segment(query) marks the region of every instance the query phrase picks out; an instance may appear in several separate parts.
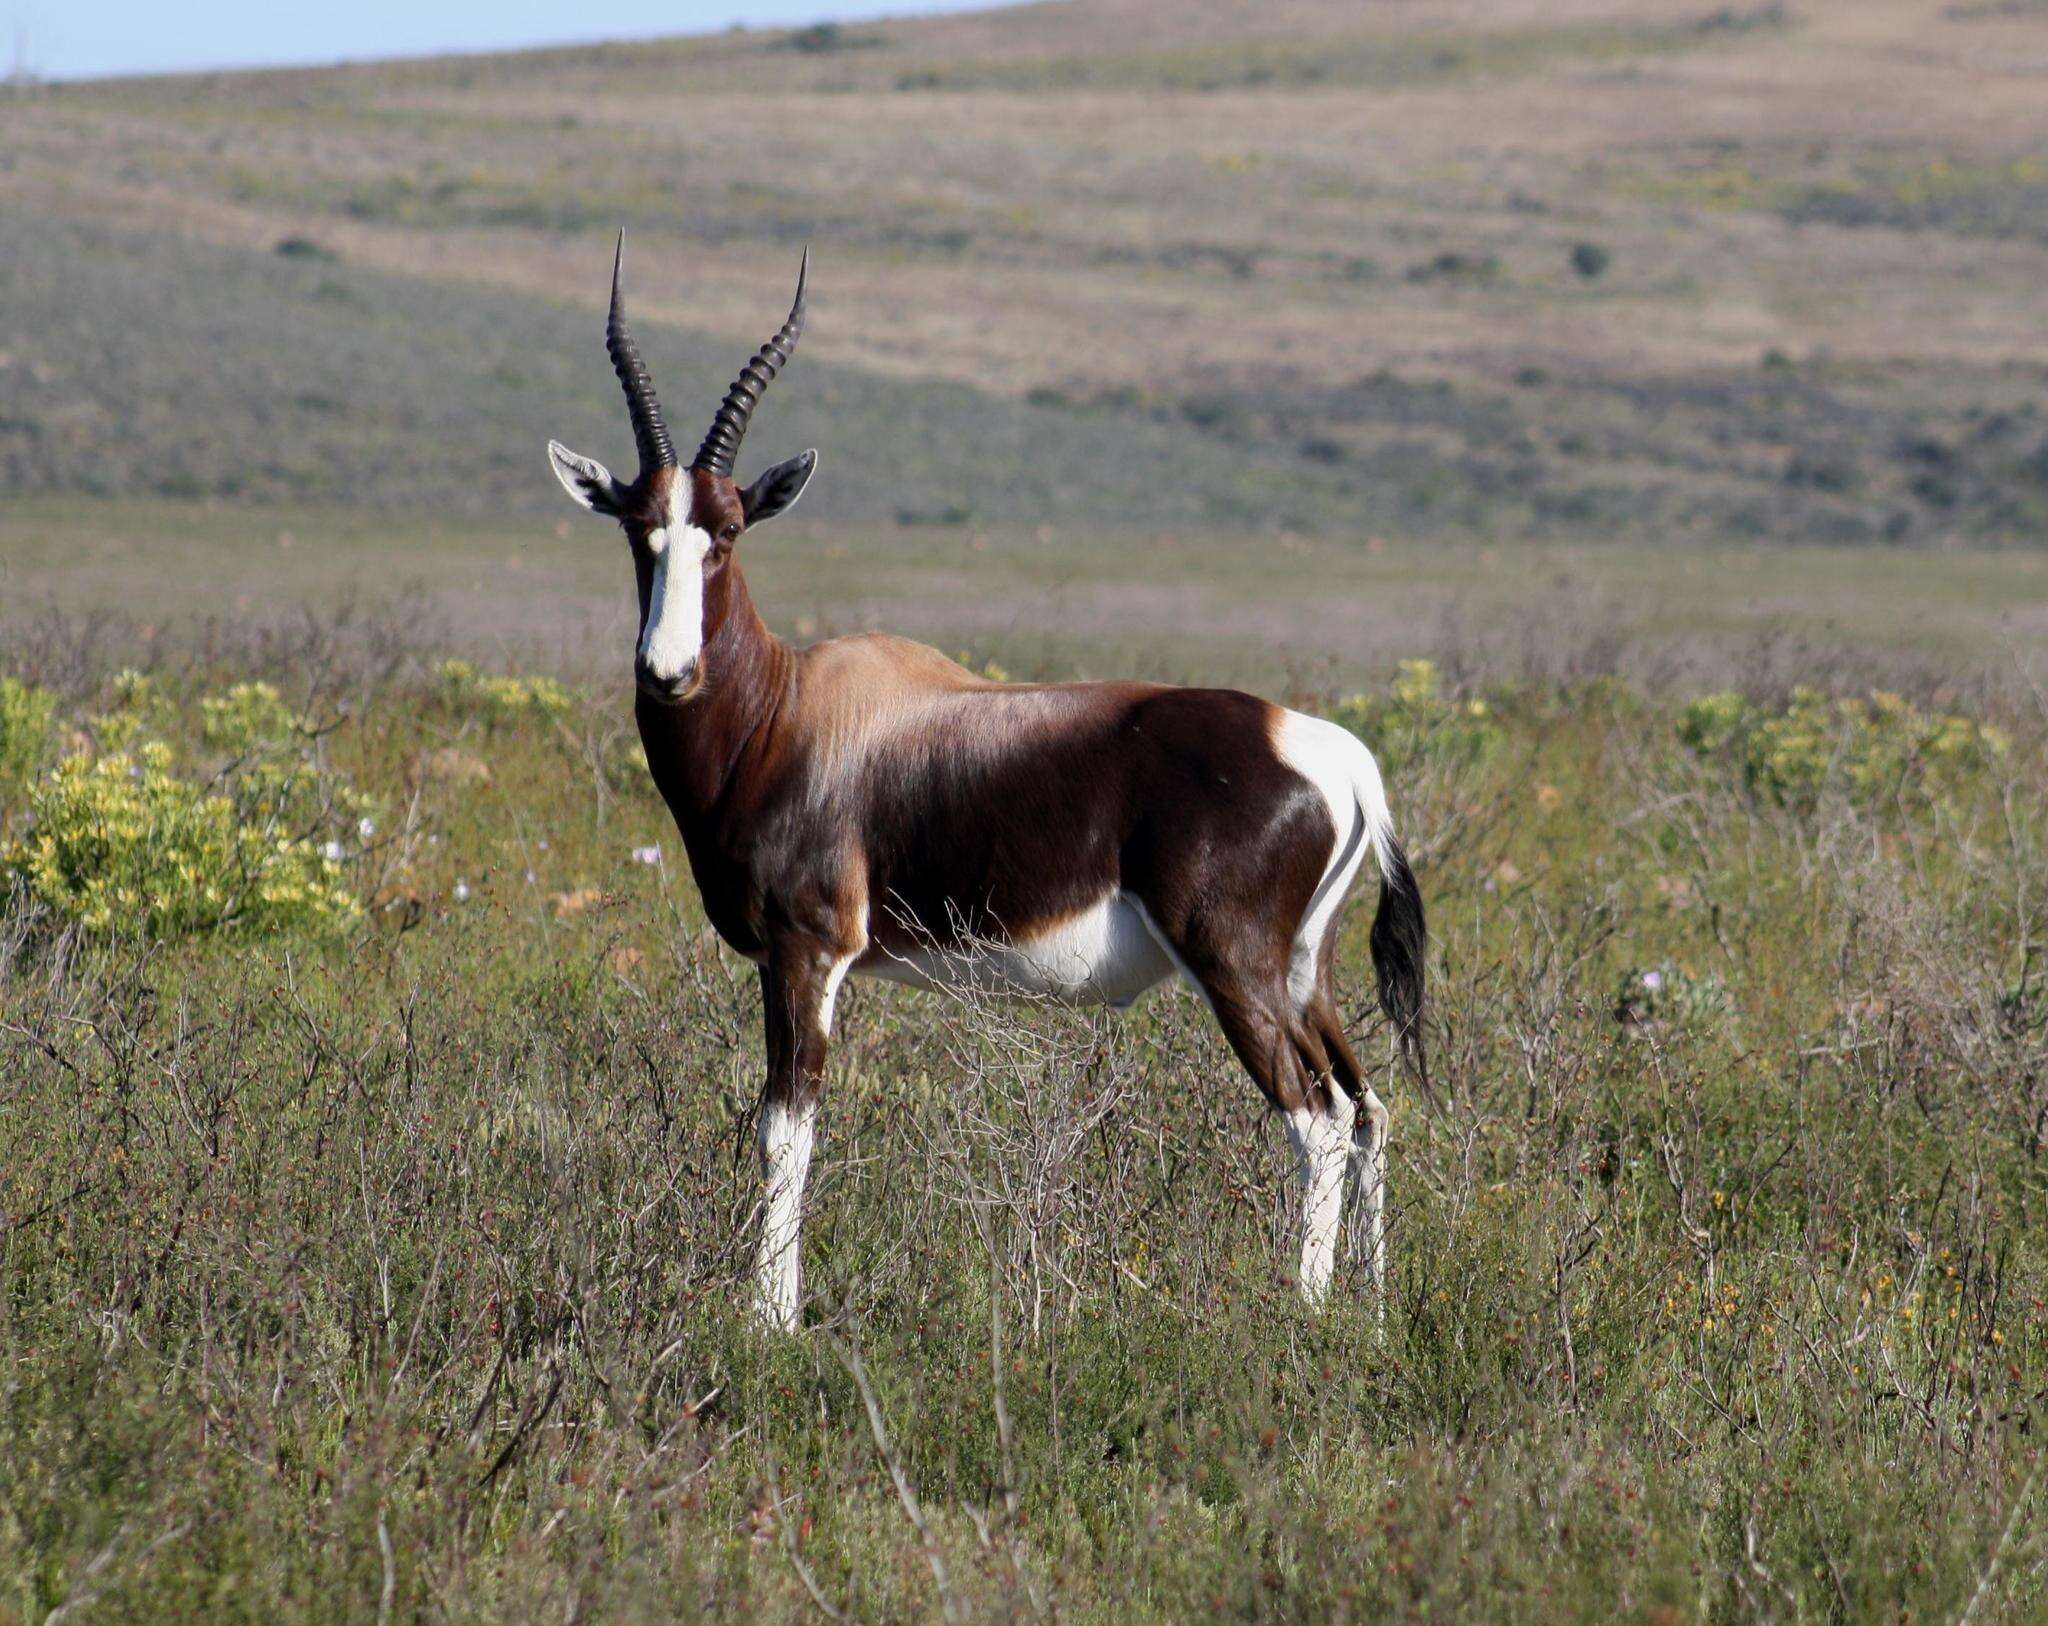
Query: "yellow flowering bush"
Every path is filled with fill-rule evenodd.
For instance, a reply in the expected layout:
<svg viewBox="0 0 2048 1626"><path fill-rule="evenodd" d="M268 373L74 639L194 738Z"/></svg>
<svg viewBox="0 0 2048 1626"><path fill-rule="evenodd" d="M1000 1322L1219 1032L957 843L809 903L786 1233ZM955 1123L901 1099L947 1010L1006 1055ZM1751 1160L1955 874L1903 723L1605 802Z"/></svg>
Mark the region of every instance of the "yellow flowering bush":
<svg viewBox="0 0 2048 1626"><path fill-rule="evenodd" d="M286 706L274 686L264 682L246 682L235 685L226 694L201 700L201 734L208 744L239 755L274 745L291 737L312 734L312 723Z"/></svg>
<svg viewBox="0 0 2048 1626"><path fill-rule="evenodd" d="M0 848L0 884L21 891L56 918L93 932L171 938L212 931L338 930L359 917L359 903L343 882L346 850L336 833L365 837L374 827L367 802L317 760L315 729L267 683L242 683L198 703L199 738L215 755L210 776L178 774L173 747L148 735L178 723L176 710L146 675L124 671L110 685L108 710L88 722L93 745L70 754L26 788L26 813L11 844Z"/></svg>
<svg viewBox="0 0 2048 1626"><path fill-rule="evenodd" d="M1685 707L1677 724L1680 741L1702 758L1733 766L1753 793L1784 806L1810 807L1831 787L1860 802L1907 789L1939 796L1951 794L2009 749L2000 731L1959 716L1924 713L1900 696L1887 692L1833 700L1813 690L1799 687L1781 707L1762 706L1728 691L1699 697Z"/></svg>
<svg viewBox="0 0 2048 1626"><path fill-rule="evenodd" d="M71 754L31 789L31 826L0 858L0 867L37 902L89 931L171 938L209 931L334 930L354 921L360 906L341 882L340 861L302 835L280 828L275 820L249 817L233 796L187 782L173 773L171 748L153 740L130 750Z"/></svg>
<svg viewBox="0 0 2048 1626"><path fill-rule="evenodd" d="M56 702L50 692L10 678L0 677L0 807L13 800L13 794L39 769L47 751Z"/></svg>
<svg viewBox="0 0 2048 1626"><path fill-rule="evenodd" d="M168 721L169 708L153 678L132 669L124 669L110 678L107 688L107 710L90 720L90 729L102 751L124 751L134 746L152 724Z"/></svg>
<svg viewBox="0 0 2048 1626"><path fill-rule="evenodd" d="M288 707L270 683L239 683L224 694L200 701L201 735L206 744L230 755L220 780L240 820L294 839L309 840L328 827L370 829L371 804L336 777L321 772L311 749L317 731L310 719Z"/></svg>
<svg viewBox="0 0 2048 1626"><path fill-rule="evenodd" d="M567 716L573 708L574 696L562 683L547 677L520 678L482 674L467 660L452 659L442 662L437 672L451 701L460 708L472 711L491 722L508 721L524 716L537 716L551 720Z"/></svg>
<svg viewBox="0 0 2048 1626"><path fill-rule="evenodd" d="M1436 664L1424 658L1401 661L1395 682L1385 695L1355 695L1339 702L1330 713L1332 719L1358 735L1372 747L1384 772L1392 773L1419 762L1451 767L1472 766L1486 759L1500 743L1504 735L1487 702L1478 696L1459 699L1444 697Z"/></svg>
<svg viewBox="0 0 2048 1626"><path fill-rule="evenodd" d="M644 747L637 734L622 732L607 739L601 751L599 761L607 784L616 794L652 797L658 796Z"/></svg>

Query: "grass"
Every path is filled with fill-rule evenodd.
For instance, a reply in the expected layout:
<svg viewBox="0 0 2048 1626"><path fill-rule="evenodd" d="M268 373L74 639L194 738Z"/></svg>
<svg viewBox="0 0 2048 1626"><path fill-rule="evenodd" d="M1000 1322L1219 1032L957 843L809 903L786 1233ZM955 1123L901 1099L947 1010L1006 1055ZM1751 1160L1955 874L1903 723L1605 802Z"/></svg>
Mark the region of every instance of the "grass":
<svg viewBox="0 0 2048 1626"><path fill-rule="evenodd" d="M1425 31L1350 38L1265 38L1181 47L960 61L894 71L894 87L901 91L997 90L1015 92L1148 90L1185 93L1340 86L1378 89L1460 79L1537 73L1558 63L1593 64L1698 48L1727 33L1785 29L1791 17L1782 7L1768 6L1749 13L1720 12L1672 24L1591 23L1434 33ZM872 87L842 76L830 88L852 90Z"/></svg>
<svg viewBox="0 0 2048 1626"><path fill-rule="evenodd" d="M1960 692L2036 670L2048 621L2048 564L2037 553L1747 545L1656 549L1609 544L1236 535L1197 529L1148 537L1053 525L842 526L813 519L807 505L745 544L746 569L772 626L803 641L878 625L995 658L1013 670L1102 677L1142 671L1185 682L1234 682L1278 694L1384 682L1400 654L1420 654L1482 682L1619 669L1658 693L1751 679L1788 682L1822 672L1844 681L1939 684ZM46 644L53 616L71 629L64 659L106 673L132 659L336 643L394 663L419 643L606 680L620 673L632 640L630 570L612 530L566 509L547 518L395 515L307 506L22 498L0 513L0 628L23 649ZM153 583L145 604L122 589L140 576Z"/></svg>
<svg viewBox="0 0 2048 1626"><path fill-rule="evenodd" d="M1842 151L1823 146L1787 145L1736 154L1726 146L1678 169L1638 178L1642 193L1710 209L1769 211L1794 224L1998 240L2039 238L2043 192L2048 188L2048 161L2032 150L1993 156L1883 147Z"/></svg>
<svg viewBox="0 0 2048 1626"><path fill-rule="evenodd" d="M52 222L0 244L12 309L24 324L26 391L0 425L0 464L20 491L192 498L408 512L434 518L561 511L543 449L551 436L617 459L629 452L598 322L525 296L469 293L295 255L235 254L119 230ZM1152 523L1254 523L1275 489L1330 517L1345 481L1279 450L1249 461L1231 445L1183 437L1139 414L1095 415L1029 405L961 387L882 378L808 359L760 413L755 443L825 444L833 479L818 491L818 515L873 524L955 513L996 520L1081 524L1107 512L1146 515ZM748 352L645 322L638 328L683 422L696 397L715 399Z"/></svg>
<svg viewBox="0 0 2048 1626"><path fill-rule="evenodd" d="M827 469L805 517L866 527L946 522L1130 533L1164 529L1543 540L2016 543L2048 528L2048 429L2037 368L1929 368L1773 357L1768 364L1642 379L1527 366L1512 381L1426 381L1378 369L1329 386L1285 378L1185 393L1038 391L1024 400L950 383L893 378L808 357L764 408L759 433L789 447L821 446ZM457 290L308 254L305 233L280 239L293 253L238 253L48 217L0 246L20 331L22 390L0 421L0 465L17 491L379 509L432 517L557 512L559 497L535 449L550 437L616 457L620 414L595 327L584 315L519 293ZM641 330L679 423L745 359L740 349L648 321Z"/></svg>
<svg viewBox="0 0 2048 1626"><path fill-rule="evenodd" d="M1947 778L1915 759L1841 779L1783 805L1729 757L1681 746L1678 706L1608 677L1490 687L1482 735L1452 706L1380 740L1432 911L1439 1114L1395 1083L1391 1313L1380 1332L1352 1277L1327 1317L1305 1318L1291 1294L1286 1149L1193 999L1164 993L1127 1018L972 1007L863 983L843 1000L808 1231L808 1330L767 1341L741 1318L755 1191L747 1122L758 1078L754 980L707 936L614 691L547 718L434 678L435 649L391 632L399 662L259 649L159 661L150 732L204 772L203 697L264 674L323 725L322 763L373 810L344 863L367 923L337 940L86 939L12 913L0 983L0 1347L0 1570L25 1618L69 1602L117 1613L803 1612L1130 1615L1484 1612L1493 1616L2026 1614L2042 1606L2040 1407L2048 1391L2039 902L2046 718L2024 687L1974 701L2010 744ZM56 735L96 727L110 693L53 639L36 672L63 692ZM1345 933L1340 984L1368 1030L1363 909Z"/></svg>

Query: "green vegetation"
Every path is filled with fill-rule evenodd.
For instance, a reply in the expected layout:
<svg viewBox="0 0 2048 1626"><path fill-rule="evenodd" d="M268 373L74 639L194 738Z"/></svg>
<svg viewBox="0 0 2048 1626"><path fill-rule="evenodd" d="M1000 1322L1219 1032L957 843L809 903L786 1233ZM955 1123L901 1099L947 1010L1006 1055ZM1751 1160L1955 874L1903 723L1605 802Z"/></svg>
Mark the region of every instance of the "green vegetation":
<svg viewBox="0 0 2048 1626"><path fill-rule="evenodd" d="M1117 91L1212 92L1263 88L1379 87L1536 73L1561 63L1594 64L1703 47L1725 33L1787 28L1791 20L1783 6L1767 5L1748 12L1720 11L1675 24L1593 22L1455 33L1426 30L1308 41L1271 36L1222 44L1093 51L1085 54L956 61L897 72L894 82L898 90Z"/></svg>
<svg viewBox="0 0 2048 1626"><path fill-rule="evenodd" d="M148 678L130 671L115 679L115 709L88 720L89 735L45 776L16 787L25 809L19 836L0 851L0 871L27 926L78 927L96 936L127 935L148 942L210 932L323 934L349 927L360 914L359 902L342 883L342 844L333 832L370 833L369 804L322 767L312 724L288 710L270 684L244 683L198 702L198 738L226 761L199 780L176 774L177 750L164 739L147 737L167 705Z"/></svg>
<svg viewBox="0 0 2048 1626"><path fill-rule="evenodd" d="M1903 152L1893 146L1845 156L1827 147L1772 146L1733 161L1726 146L1649 184L1648 190L1710 209L1767 211L1795 225L1813 224L1972 238L2045 240L2041 206L2048 197L2048 160L2037 153L1980 157Z"/></svg>
<svg viewBox="0 0 2048 1626"><path fill-rule="evenodd" d="M1284 1144L1193 998L1165 992L1127 1017L962 1004L861 983L843 997L807 1246L808 1330L781 1342L744 1324L755 1188L747 1119L758 1076L755 979L707 938L666 816L635 762L624 700L453 667L421 646L293 670L173 667L109 690L66 657L25 675L62 699L47 732L80 742L0 795L10 829L81 776L110 798L167 767L248 759L317 765L385 811L339 862L361 921L325 941L293 931L144 943L134 906L111 935L69 936L19 896L0 931L0 1344L14 1353L0 1396L0 1606L33 1620L62 1602L114 1613L803 1613L816 1597L857 1617L1054 1612L1087 1618L1479 1612L1527 1619L1624 1614L2027 1615L2045 1606L2040 1434L2048 1375L2048 1247L2041 1178L2048 1019L2033 898L2048 870L2048 728L2024 689L1971 702L1754 692L1667 703L1607 676L1464 691L1421 662L1330 708L1378 744L1431 907L1437 1114L1395 1081L1391 1305L1381 1329L1351 1272L1329 1315L1305 1317L1288 1284L1291 1170ZM1348 1010L1368 1011L1367 903L1352 916L1339 963Z"/></svg>
<svg viewBox="0 0 2048 1626"><path fill-rule="evenodd" d="M574 707L573 695L560 682L545 676L526 678L481 674L468 660L450 659L441 662L437 672L448 698L455 707L490 722L511 721L530 715L549 720L564 718Z"/></svg>
<svg viewBox="0 0 2048 1626"><path fill-rule="evenodd" d="M129 232L49 223L7 243L10 303L36 352L62 365L65 388L33 393L19 416L0 415L0 469L16 490L363 507L431 516L562 514L560 490L547 472L543 448L550 437L616 460L624 426L598 320L524 296L447 288L352 267L214 250ZM895 523L904 512L966 518L1026 523L1096 523L1104 509L1157 523L1256 524L1282 483L1294 508L1332 518L1352 480L1274 447L1248 463L1239 449L1130 412L1110 417L1029 406L960 386L883 379L806 357L759 414L757 441L829 447L831 476L806 503L806 519ZM635 325L661 376L709 399L746 351L643 321Z"/></svg>
<svg viewBox="0 0 2048 1626"><path fill-rule="evenodd" d="M1266 534L1283 529L1354 541L1371 534L1518 540L1802 541L2028 540L2048 530L2048 384L2034 368L1954 367L1935 390L1916 367L1815 364L1649 378L1531 375L1532 383L1422 381L1378 369L1331 385L1282 380L1135 399L1017 401L961 385L884 378L808 357L763 408L759 431L782 446L820 445L830 460L803 512L809 524L1046 525L1124 534L1177 526ZM534 449L554 435L594 456L620 455L617 393L589 318L521 295L445 288L355 267L214 250L129 232L50 222L7 246L26 346L66 380L0 417L0 469L18 492L372 508L431 519L512 514L560 518L560 494ZM645 321L642 338L678 392L729 376L743 351ZM1494 258L1444 250L1406 275L1444 289L1495 281Z"/></svg>
<svg viewBox="0 0 2048 1626"><path fill-rule="evenodd" d="M16 794L41 764L49 748L49 738L57 698L46 690L0 675L0 794Z"/></svg>
<svg viewBox="0 0 2048 1626"><path fill-rule="evenodd" d="M1758 707L1741 695L1727 692L1704 696L1685 707L1678 724L1679 738L1703 756L1735 763L1750 790L1780 804L1811 806L1830 790L1868 802L1905 795L1944 796L1973 783L1987 765L2004 755L2008 745L1999 731L1956 715L1928 716L1894 693L1833 700L1808 688L1796 688L1782 707Z"/></svg>
<svg viewBox="0 0 2048 1626"><path fill-rule="evenodd" d="M1336 703L1329 715L1365 740L1374 750L1385 775L1397 775L1413 764L1465 769L1480 764L1502 744L1505 737L1487 701L1476 695L1453 699L1444 695L1440 676L1433 661L1418 658L1401 661L1398 676L1385 694L1355 695Z"/></svg>

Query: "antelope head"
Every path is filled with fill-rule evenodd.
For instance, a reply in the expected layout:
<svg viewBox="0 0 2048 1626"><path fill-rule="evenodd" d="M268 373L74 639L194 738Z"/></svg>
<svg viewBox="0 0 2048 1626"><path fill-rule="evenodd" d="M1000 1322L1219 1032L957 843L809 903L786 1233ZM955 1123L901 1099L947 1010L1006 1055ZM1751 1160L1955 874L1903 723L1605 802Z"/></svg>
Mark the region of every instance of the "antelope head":
<svg viewBox="0 0 2048 1626"><path fill-rule="evenodd" d="M622 482L601 464L551 440L548 447L554 473L580 506L618 521L628 540L634 561L640 611L634 670L639 690L658 703L681 704L697 692L701 653L721 625L730 602L730 563L742 533L786 511L800 498L817 464L815 449L776 465L743 488L733 478L735 460L754 408L794 350L803 327L807 252L788 319L733 380L690 467L681 470L658 399L624 318L621 287L622 233L614 267L606 344L624 392L638 451L639 471L631 482Z"/></svg>

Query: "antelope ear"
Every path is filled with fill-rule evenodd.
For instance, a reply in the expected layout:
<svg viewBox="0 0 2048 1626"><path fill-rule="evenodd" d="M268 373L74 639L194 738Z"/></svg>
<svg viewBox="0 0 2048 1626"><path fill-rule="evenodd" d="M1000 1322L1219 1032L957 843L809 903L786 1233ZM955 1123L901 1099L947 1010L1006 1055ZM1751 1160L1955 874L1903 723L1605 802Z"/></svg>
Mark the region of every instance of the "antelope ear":
<svg viewBox="0 0 2048 1626"><path fill-rule="evenodd" d="M814 448L768 470L740 493L746 523L750 528L776 517L794 505L803 493L815 469L818 455Z"/></svg>
<svg viewBox="0 0 2048 1626"><path fill-rule="evenodd" d="M602 464L574 453L558 442L549 441L548 450L553 470L566 491L581 506L601 515L615 517L621 512L623 489Z"/></svg>

